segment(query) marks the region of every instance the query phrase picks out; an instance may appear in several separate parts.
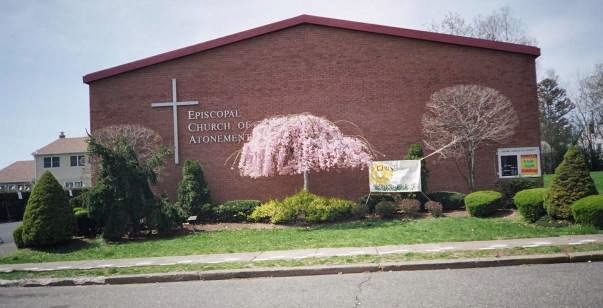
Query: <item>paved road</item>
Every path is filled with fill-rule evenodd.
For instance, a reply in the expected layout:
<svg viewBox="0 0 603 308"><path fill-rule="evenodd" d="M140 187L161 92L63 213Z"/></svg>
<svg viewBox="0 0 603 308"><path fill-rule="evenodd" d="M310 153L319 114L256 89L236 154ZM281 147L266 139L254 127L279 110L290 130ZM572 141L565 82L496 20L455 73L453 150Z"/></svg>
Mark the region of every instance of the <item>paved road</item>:
<svg viewBox="0 0 603 308"><path fill-rule="evenodd" d="M603 307L603 262L593 263L541 265L475 269L377 273L299 277L152 284L74 287L19 288L0 289L0 306L7 307L310 307Z"/></svg>

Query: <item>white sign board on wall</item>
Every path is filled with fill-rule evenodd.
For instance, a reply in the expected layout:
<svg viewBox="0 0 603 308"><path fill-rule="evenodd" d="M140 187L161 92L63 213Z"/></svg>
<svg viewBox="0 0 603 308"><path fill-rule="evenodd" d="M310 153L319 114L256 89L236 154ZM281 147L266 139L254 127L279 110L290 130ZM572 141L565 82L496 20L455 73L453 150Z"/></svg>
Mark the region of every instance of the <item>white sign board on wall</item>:
<svg viewBox="0 0 603 308"><path fill-rule="evenodd" d="M379 192L383 193L392 192L416 192L421 191L421 160L397 160L395 161L373 161L370 166L369 171L369 178L370 192Z"/></svg>
<svg viewBox="0 0 603 308"><path fill-rule="evenodd" d="M497 152L498 170L499 178L537 177L541 177L540 152L540 147L519 147L517 148L499 148Z"/></svg>

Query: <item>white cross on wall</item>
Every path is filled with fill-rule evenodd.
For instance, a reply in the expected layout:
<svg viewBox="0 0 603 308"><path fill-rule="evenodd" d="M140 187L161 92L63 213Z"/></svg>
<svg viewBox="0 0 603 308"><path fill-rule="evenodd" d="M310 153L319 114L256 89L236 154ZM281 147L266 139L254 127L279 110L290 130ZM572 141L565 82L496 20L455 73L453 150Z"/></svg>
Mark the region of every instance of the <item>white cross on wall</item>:
<svg viewBox="0 0 603 308"><path fill-rule="evenodd" d="M189 101L177 102L177 94L176 79L172 79L172 102L166 102L152 103L151 106L154 107L172 107L173 115L174 139L174 161L177 166L179 163L179 156L178 135L178 121L177 106L181 106L196 105L200 103L197 101Z"/></svg>

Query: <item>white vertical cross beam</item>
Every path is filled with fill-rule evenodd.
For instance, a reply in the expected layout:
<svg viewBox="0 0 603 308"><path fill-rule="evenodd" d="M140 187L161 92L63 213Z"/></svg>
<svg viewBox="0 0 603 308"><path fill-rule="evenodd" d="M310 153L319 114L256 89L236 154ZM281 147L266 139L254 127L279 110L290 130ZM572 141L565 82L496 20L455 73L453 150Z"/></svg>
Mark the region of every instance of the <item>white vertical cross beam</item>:
<svg viewBox="0 0 603 308"><path fill-rule="evenodd" d="M173 118L174 140L174 161L177 166L179 163L179 158L178 125L178 119L177 106L197 105L200 102L196 101L189 101L177 102L177 94L176 79L172 79L172 102L166 102L152 103L151 106L154 107L172 107Z"/></svg>

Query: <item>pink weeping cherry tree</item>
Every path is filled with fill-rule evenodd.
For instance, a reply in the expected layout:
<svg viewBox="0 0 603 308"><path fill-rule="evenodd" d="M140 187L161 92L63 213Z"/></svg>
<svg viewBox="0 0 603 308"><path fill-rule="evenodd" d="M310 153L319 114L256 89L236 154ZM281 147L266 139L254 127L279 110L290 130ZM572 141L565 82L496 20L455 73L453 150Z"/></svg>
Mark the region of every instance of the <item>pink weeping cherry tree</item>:
<svg viewBox="0 0 603 308"><path fill-rule="evenodd" d="M342 168L364 168L372 159L374 153L369 143L360 137L344 135L334 123L322 117L318 117L307 113L282 116L278 116L265 119L256 124L251 134L249 141L244 144L239 154L239 171L242 176L248 176L252 178L300 174L304 174L304 190L308 191L309 178L308 174L313 171L327 171Z"/></svg>

